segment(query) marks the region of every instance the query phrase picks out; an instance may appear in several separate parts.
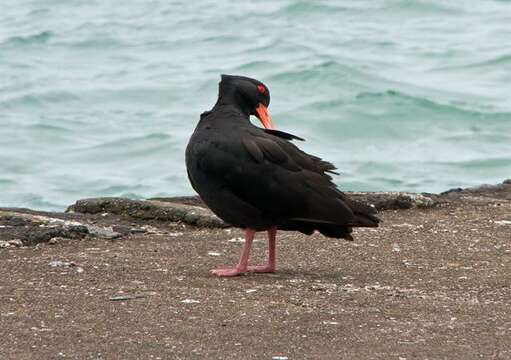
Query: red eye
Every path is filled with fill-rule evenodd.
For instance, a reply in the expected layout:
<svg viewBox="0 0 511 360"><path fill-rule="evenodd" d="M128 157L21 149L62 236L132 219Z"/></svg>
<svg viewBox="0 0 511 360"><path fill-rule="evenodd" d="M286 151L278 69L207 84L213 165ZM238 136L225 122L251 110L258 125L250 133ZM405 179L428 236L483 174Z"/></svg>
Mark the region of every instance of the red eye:
<svg viewBox="0 0 511 360"><path fill-rule="evenodd" d="M263 85L259 85L257 86L259 93L264 95L266 91L265 87Z"/></svg>

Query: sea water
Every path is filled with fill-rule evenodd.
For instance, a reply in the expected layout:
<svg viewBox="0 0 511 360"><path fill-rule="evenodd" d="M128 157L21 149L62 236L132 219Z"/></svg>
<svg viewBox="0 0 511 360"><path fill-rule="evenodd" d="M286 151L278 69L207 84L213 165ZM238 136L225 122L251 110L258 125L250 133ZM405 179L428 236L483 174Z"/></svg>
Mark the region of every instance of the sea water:
<svg viewBox="0 0 511 360"><path fill-rule="evenodd" d="M511 1L387 0L319 1L278 0L274 1L185 1L3 0L0 15L0 206L18 206L42 209L63 209L80 197L121 196L136 198L193 194L184 167L184 149L202 111L210 109L216 100L218 79L221 73L251 76L263 81L270 89L272 98L269 110L276 128L307 139L298 146L336 164L341 175L334 180L344 190L397 190L436 192L451 188L498 182L511 177Z"/></svg>

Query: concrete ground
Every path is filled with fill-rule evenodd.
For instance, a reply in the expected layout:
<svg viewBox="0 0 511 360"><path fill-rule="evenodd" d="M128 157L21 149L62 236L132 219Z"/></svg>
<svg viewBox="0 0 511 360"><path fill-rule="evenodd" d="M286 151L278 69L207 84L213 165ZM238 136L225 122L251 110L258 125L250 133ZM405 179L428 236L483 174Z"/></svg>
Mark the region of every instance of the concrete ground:
<svg viewBox="0 0 511 360"><path fill-rule="evenodd" d="M268 359L278 356L299 359L511 359L511 201L479 200L443 204L429 209L390 210L382 212L383 224L379 229L356 229L354 242L340 241L316 235L310 237L291 232L278 234L278 271L272 275L254 274L228 279L216 278L208 270L236 263L241 246L241 231L234 229L204 229L177 223L127 219L113 214L81 215L81 220L93 224L123 224L124 228L133 226L144 230L124 233L110 240L96 237L54 237L50 242L18 247L14 243L0 250L0 352L2 359ZM11 217L0 224L0 240L11 240L23 231L35 231L35 223L16 221ZM253 262L263 262L266 243L262 232L255 243Z"/></svg>

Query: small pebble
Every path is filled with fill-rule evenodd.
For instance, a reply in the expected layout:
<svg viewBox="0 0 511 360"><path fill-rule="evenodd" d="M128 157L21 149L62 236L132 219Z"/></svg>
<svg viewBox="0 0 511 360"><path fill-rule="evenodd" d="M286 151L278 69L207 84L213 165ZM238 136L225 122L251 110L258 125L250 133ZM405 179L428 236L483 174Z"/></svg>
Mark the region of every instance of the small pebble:
<svg viewBox="0 0 511 360"><path fill-rule="evenodd" d="M137 299L146 297L145 295L141 294L129 294L125 295L115 295L110 297L109 300L112 301L123 301Z"/></svg>
<svg viewBox="0 0 511 360"><path fill-rule="evenodd" d="M77 265L73 262L69 262L57 260L52 260L54 261L50 261L49 265L52 267L73 267Z"/></svg>
<svg viewBox="0 0 511 360"><path fill-rule="evenodd" d="M323 324L326 325L338 325L339 323L340 322L332 321L323 321Z"/></svg>
<svg viewBox="0 0 511 360"><path fill-rule="evenodd" d="M188 304L195 303L200 303L200 301L199 300L191 299L185 299L180 302Z"/></svg>

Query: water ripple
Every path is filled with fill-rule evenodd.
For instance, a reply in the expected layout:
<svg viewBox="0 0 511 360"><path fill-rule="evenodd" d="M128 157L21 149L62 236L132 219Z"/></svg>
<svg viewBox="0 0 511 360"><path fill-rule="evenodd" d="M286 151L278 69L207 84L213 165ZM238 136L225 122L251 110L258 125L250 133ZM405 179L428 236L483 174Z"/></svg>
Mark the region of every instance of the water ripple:
<svg viewBox="0 0 511 360"><path fill-rule="evenodd" d="M43 31L38 33L29 35L21 36L13 36L6 39L1 45L20 46L35 45L48 43L47 42L52 38L56 35L51 31Z"/></svg>

